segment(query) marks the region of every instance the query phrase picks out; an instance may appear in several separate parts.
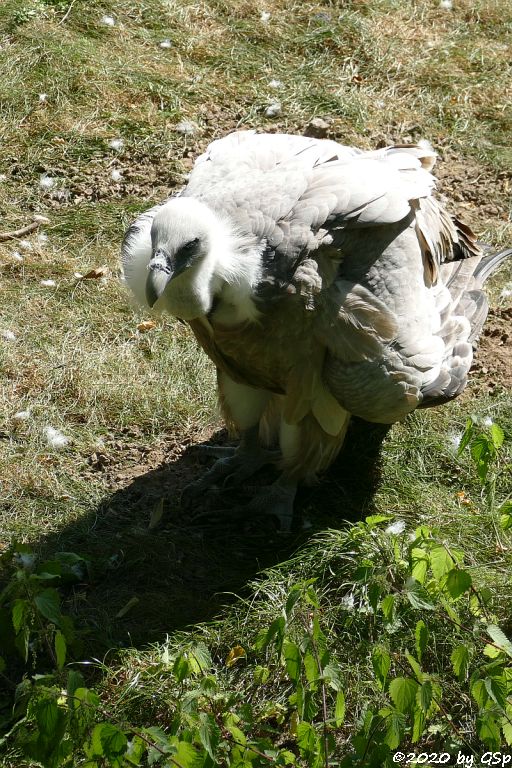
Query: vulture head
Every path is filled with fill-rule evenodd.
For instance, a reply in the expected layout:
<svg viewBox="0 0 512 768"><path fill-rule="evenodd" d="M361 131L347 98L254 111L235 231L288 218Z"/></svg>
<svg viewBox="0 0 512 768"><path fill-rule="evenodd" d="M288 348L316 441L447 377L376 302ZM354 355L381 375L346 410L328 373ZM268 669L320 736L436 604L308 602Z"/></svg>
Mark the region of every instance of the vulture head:
<svg viewBox="0 0 512 768"><path fill-rule="evenodd" d="M196 200L184 198L175 198L164 204L155 217L151 227L151 238L152 254L148 264L145 291L148 306L164 310L184 320L190 320L209 313L218 281L216 277L218 266L230 245L220 221L207 206Z"/></svg>

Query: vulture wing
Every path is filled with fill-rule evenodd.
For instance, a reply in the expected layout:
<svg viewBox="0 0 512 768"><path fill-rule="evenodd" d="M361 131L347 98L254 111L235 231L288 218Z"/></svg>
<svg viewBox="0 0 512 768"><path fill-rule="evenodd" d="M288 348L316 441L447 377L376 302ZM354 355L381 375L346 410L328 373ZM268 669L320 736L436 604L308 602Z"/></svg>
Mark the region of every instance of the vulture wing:
<svg viewBox="0 0 512 768"><path fill-rule="evenodd" d="M331 142L300 137L239 132L213 143L198 160L183 194L199 197L231 220L234 226L265 241L265 270L258 291L263 306L295 291L304 297L303 311L314 311L313 333L325 352L323 379L340 404L350 412L374 421L394 422L425 401L451 398L463 389L471 362L471 324L464 311L471 304L473 312L485 313L484 301L476 293L468 303L463 274L459 271L453 296L443 279L442 265L468 256L480 261L480 253L470 230L449 216L432 195L436 181L430 172L436 159L430 146L398 146L366 153ZM471 258L464 272L469 282L475 266Z"/></svg>

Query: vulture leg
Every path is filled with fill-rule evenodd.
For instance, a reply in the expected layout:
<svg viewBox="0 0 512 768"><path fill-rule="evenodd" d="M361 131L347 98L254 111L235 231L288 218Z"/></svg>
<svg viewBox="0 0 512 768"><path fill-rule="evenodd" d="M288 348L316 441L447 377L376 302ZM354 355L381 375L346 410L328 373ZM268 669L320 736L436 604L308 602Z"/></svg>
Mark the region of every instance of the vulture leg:
<svg viewBox="0 0 512 768"><path fill-rule="evenodd" d="M301 439L303 435L300 425L289 425L282 419L280 424L279 437L281 452L281 463L283 470L277 480L272 484L262 488L252 488L254 495L246 510L248 514L271 516L278 520L282 531L290 531L293 518L293 509L298 483L298 478L293 468L301 451Z"/></svg>
<svg viewBox="0 0 512 768"><path fill-rule="evenodd" d="M293 516L294 502L297 490L297 483L289 478L286 473L282 473L278 479L272 484L262 488L257 488L253 489L255 493L251 501L246 508L247 514L271 516L279 520L280 530L287 532L291 531L291 527Z"/></svg>
<svg viewBox="0 0 512 768"><path fill-rule="evenodd" d="M277 462L280 457L280 452L265 449L261 446L259 438L259 421L271 395L267 392L236 383L225 374L219 371L219 388L221 408L227 423L237 428L242 434L238 448L208 446L204 452L219 457L212 467L198 480L185 487L184 494L185 499L194 499L213 486L232 486L240 484L253 475L262 467L268 464Z"/></svg>
<svg viewBox="0 0 512 768"><path fill-rule="evenodd" d="M220 484L224 487L239 485L254 474L262 467L270 463L275 463L281 455L278 451L265 450L260 446L258 436L259 427L257 425L244 431L239 445L236 449L227 448L226 452L221 451L217 454L217 448L213 446L206 447L204 452L213 455L220 455L214 465L198 479L184 488L185 498L193 499L212 487Z"/></svg>

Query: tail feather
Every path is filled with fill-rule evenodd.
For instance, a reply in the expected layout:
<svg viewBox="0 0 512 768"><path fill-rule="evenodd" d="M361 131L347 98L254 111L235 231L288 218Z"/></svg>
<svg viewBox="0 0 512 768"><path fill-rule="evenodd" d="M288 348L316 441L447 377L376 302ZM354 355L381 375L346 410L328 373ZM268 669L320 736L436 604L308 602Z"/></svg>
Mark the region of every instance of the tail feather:
<svg viewBox="0 0 512 768"><path fill-rule="evenodd" d="M488 300L483 288L486 281L512 254L512 247L496 253L484 244L478 243L482 255L474 255L459 256L458 260L444 262L440 266L441 279L450 293L451 300L442 311L442 323L439 334L445 344L446 356L440 371L435 380L422 387L422 401L420 407L429 407L449 401L462 392L466 385L467 377L472 361L472 347L474 350L488 313Z"/></svg>
<svg viewBox="0 0 512 768"><path fill-rule="evenodd" d="M499 252L489 253L481 259L474 273L474 277L478 282L479 287L481 287L495 270L499 268L504 261L512 255L512 247Z"/></svg>

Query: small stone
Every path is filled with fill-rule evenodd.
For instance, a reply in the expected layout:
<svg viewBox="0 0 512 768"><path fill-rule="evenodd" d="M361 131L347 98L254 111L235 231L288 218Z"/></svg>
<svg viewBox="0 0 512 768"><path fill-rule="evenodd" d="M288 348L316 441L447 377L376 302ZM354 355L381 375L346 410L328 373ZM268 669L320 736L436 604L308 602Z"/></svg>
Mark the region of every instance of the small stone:
<svg viewBox="0 0 512 768"><path fill-rule="evenodd" d="M314 117L309 123L306 127L304 131L304 136L315 138L322 139L327 137L331 122L327 120L320 117Z"/></svg>
<svg viewBox="0 0 512 768"><path fill-rule="evenodd" d="M177 132L186 135L192 135L198 132L198 126L194 122L186 120L183 120L176 125L174 129Z"/></svg>

